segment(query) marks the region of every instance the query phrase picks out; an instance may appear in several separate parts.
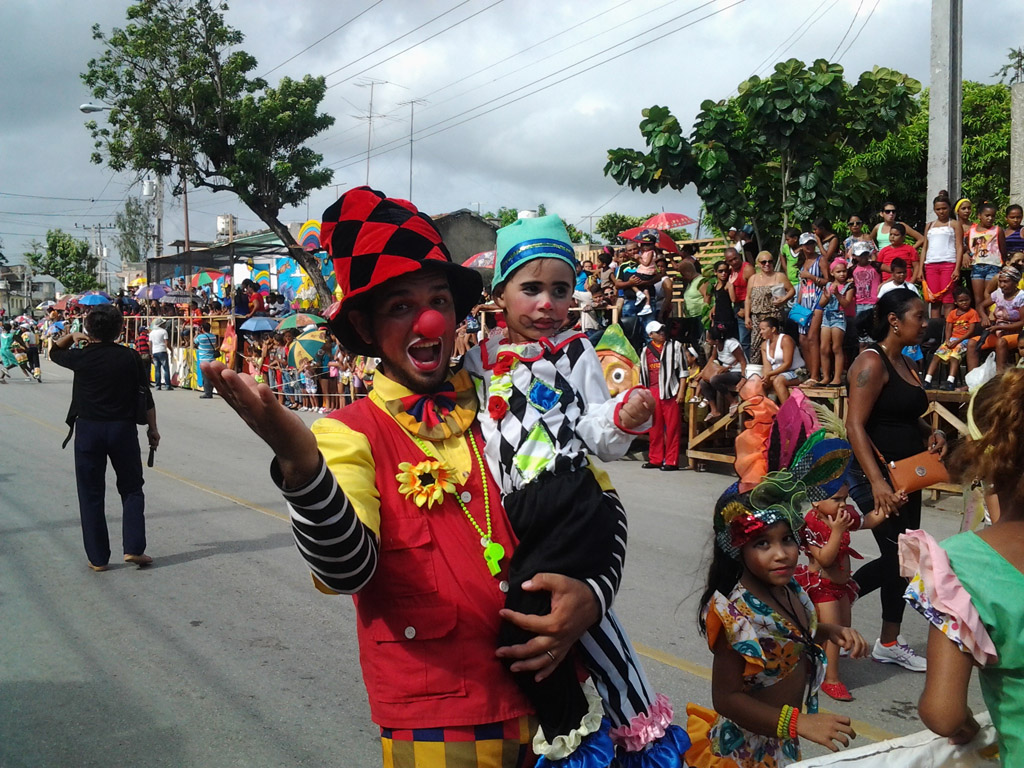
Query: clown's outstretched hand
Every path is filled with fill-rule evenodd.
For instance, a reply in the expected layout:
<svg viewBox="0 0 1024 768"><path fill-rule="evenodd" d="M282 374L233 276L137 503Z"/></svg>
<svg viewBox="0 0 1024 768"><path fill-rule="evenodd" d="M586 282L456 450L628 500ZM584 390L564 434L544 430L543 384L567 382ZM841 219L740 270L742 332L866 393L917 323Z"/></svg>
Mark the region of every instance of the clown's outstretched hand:
<svg viewBox="0 0 1024 768"><path fill-rule="evenodd" d="M299 488L311 481L319 468L319 451L315 437L299 416L277 401L270 387L256 382L250 375L237 373L218 361L201 363L203 377L209 377L217 391L245 422L273 451L278 461L286 488Z"/></svg>

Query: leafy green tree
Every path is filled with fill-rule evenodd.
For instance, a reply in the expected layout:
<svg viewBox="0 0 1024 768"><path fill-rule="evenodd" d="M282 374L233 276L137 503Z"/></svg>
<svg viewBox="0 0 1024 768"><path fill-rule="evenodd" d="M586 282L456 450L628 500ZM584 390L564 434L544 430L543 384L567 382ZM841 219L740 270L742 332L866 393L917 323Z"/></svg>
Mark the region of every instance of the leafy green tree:
<svg viewBox="0 0 1024 768"><path fill-rule="evenodd" d="M614 212L610 212L600 217L594 225L594 230L607 244L618 245L624 244L625 240L619 237L618 233L641 225L649 217L633 216Z"/></svg>
<svg viewBox="0 0 1024 768"><path fill-rule="evenodd" d="M571 242L575 244L586 242L592 242L589 233L586 233L562 219L562 222L565 227Z"/></svg>
<svg viewBox="0 0 1024 768"><path fill-rule="evenodd" d="M1 249L0 252L0 266L6 265L8 261ZM2 248L2 240L0 240L0 248Z"/></svg>
<svg viewBox="0 0 1024 768"><path fill-rule="evenodd" d="M1000 83L1011 85L1024 81L1024 47L1009 49L1007 55L1008 61L993 74L993 77L1000 77Z"/></svg>
<svg viewBox="0 0 1024 768"><path fill-rule="evenodd" d="M122 260L136 263L144 261L153 243L153 234L150 227L150 206L139 198L130 197L125 200L124 209L115 215L115 226L119 233L115 237L115 244Z"/></svg>
<svg viewBox="0 0 1024 768"><path fill-rule="evenodd" d="M920 83L905 75L879 66L862 74L855 84L844 82L842 66L819 59L809 66L795 59L778 63L769 78L753 77L739 85L737 96L726 101L704 101L689 138L683 136L680 124L667 107L655 106L644 110L640 130L649 151L610 149L604 173L631 188L655 192L667 187L678 189L694 183L714 226L720 229L751 223L759 247L780 239L783 229L793 223L805 223L819 216L835 220L852 206L863 204L870 188L865 170L852 168L840 185L835 173L850 151L860 151L902 125L914 113Z"/></svg>
<svg viewBox="0 0 1024 768"><path fill-rule="evenodd" d="M70 294L100 287L95 275L100 260L90 252L88 241L76 238L58 229L47 231L45 246L37 241L30 241L31 251L24 254L27 261L37 273L47 274L59 280Z"/></svg>
<svg viewBox="0 0 1024 768"><path fill-rule="evenodd" d="M837 179L842 179L854 169L863 168L873 183L873 204L865 208L856 209L870 221L882 201L893 201L901 218L919 230L930 215L931 201L927 199L927 174L928 94L926 90L918 100L920 106L905 125L882 139L871 142L861 153L851 153L837 172ZM962 190L948 190L953 198L967 197L977 205L982 199L995 202L1000 215L1008 203L1010 127L1010 90L1008 86L964 81L963 86L962 109Z"/></svg>
<svg viewBox="0 0 1024 768"><path fill-rule="evenodd" d="M104 46L103 54L89 61L82 78L95 98L111 106L107 128L91 121L86 124L96 142L92 160L118 171L152 172L196 186L233 193L278 236L309 275L325 308L332 300L316 257L303 251L278 216L283 208L305 201L310 192L329 184L333 171L320 165L323 157L303 144L331 126L335 118L317 111L326 91L324 78L307 76L298 81L284 77L275 89L262 79L248 76L258 65L255 58L240 48L244 34L226 25L223 16L228 4L214 0L140 0L127 9L127 25L106 34L95 24L92 36Z"/></svg>

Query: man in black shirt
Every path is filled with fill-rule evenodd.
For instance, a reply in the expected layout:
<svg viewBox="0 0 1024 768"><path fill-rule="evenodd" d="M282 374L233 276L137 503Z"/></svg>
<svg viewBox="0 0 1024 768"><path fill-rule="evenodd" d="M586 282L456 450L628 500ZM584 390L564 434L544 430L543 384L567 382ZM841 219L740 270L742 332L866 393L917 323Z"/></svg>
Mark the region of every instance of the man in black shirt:
<svg viewBox="0 0 1024 768"><path fill-rule="evenodd" d="M71 333L56 340L51 351L52 362L74 371L73 392L68 421L75 433L75 466L83 537L90 568L95 571L107 571L111 551L104 510L106 460L108 456L114 469L123 510L122 530L124 561L143 566L150 564L153 558L145 554L146 547L142 464L136 423L144 409L149 446L155 450L160 440L147 369L136 351L116 343L122 328L122 315L113 305L99 305L91 309L84 322L86 333ZM77 341L88 345L79 349L70 348Z"/></svg>

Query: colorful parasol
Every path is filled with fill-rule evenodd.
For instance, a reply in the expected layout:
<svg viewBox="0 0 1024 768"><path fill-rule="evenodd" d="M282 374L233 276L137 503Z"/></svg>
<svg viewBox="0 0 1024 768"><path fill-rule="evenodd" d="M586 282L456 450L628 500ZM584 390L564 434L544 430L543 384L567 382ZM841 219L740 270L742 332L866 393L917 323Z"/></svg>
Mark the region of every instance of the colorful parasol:
<svg viewBox="0 0 1024 768"><path fill-rule="evenodd" d="M675 253L679 253L678 244L664 231L659 231L659 240L656 246L661 250ZM649 228L641 226L623 231L617 234L619 237L630 240L637 241L641 232Z"/></svg>
<svg viewBox="0 0 1024 768"><path fill-rule="evenodd" d="M475 269L494 269L496 261L496 251L492 250L476 254L462 263L462 266Z"/></svg>
<svg viewBox="0 0 1024 768"><path fill-rule="evenodd" d="M304 328L310 325L327 325L327 320L315 314L299 312L285 317L277 326L277 330L294 329L299 329Z"/></svg>
<svg viewBox="0 0 1024 768"><path fill-rule="evenodd" d="M310 331L299 335L290 346L287 360L289 367L300 368L315 356L326 343L327 337L325 330L319 329L314 331Z"/></svg>
<svg viewBox="0 0 1024 768"><path fill-rule="evenodd" d="M210 285L225 277L224 273L217 270L203 270L192 276L190 283L193 288L201 287L206 285Z"/></svg>
<svg viewBox="0 0 1024 768"><path fill-rule="evenodd" d="M686 215L679 213L668 213L662 212L651 217L643 223L642 228L646 228L662 230L672 230L695 224L698 222Z"/></svg>
<svg viewBox="0 0 1024 768"><path fill-rule="evenodd" d="M141 286L136 292L135 297L142 300L159 300L169 292L169 289L163 285L159 283Z"/></svg>
<svg viewBox="0 0 1024 768"><path fill-rule="evenodd" d="M47 300L42 302L34 308L41 310L45 310L55 306L57 302L53 300Z"/></svg>

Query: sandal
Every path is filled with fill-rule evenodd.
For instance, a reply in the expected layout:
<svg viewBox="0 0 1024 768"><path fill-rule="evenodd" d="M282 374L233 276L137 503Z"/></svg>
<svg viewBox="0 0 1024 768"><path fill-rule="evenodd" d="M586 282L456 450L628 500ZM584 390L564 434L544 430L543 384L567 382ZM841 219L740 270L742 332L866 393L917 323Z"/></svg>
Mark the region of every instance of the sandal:
<svg viewBox="0 0 1024 768"><path fill-rule="evenodd" d="M821 685L820 690L833 699L837 701L844 701L842 702L852 701L854 697L850 693L845 684L840 681L835 683L826 682Z"/></svg>

